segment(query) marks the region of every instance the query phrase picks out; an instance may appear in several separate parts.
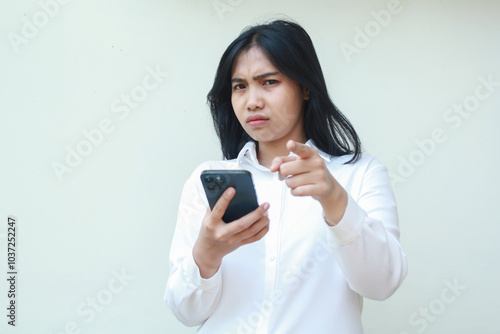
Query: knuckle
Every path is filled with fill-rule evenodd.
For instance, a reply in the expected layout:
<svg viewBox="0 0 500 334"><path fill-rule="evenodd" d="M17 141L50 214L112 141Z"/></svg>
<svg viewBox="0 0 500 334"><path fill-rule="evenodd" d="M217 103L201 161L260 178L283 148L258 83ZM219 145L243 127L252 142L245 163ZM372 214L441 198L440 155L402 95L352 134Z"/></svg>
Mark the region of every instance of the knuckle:
<svg viewBox="0 0 500 334"><path fill-rule="evenodd" d="M225 203L223 204L219 203L214 207L214 211L216 215L216 217L219 217L221 219L225 212L227 208L227 204Z"/></svg>
<svg viewBox="0 0 500 334"><path fill-rule="evenodd" d="M282 175L286 175L287 171L288 173L288 168L287 164L283 164L281 165L280 166L279 171Z"/></svg>
<svg viewBox="0 0 500 334"><path fill-rule="evenodd" d="M272 161L272 165L276 165L278 166L278 170L281 165L283 163L281 158L277 157L275 157Z"/></svg>
<svg viewBox="0 0 500 334"><path fill-rule="evenodd" d="M218 215L222 216L223 211L218 202L214 207L212 211L212 215L213 215L220 216Z"/></svg>
<svg viewBox="0 0 500 334"><path fill-rule="evenodd" d="M213 225L209 220L205 226L206 231L211 234L214 234L215 233L215 229Z"/></svg>
<svg viewBox="0 0 500 334"><path fill-rule="evenodd" d="M236 221L232 222L232 224L236 225L236 226L239 230L243 230L247 228L248 226L248 222L246 216L241 218Z"/></svg>
<svg viewBox="0 0 500 334"><path fill-rule="evenodd" d="M267 215L265 215L267 211L261 206L259 206L256 210L256 214L258 215L257 219L254 220L256 220L261 217Z"/></svg>
<svg viewBox="0 0 500 334"><path fill-rule="evenodd" d="M258 233L260 234L257 234L255 239L256 239L255 241L261 240L266 234L268 232L263 230Z"/></svg>
<svg viewBox="0 0 500 334"><path fill-rule="evenodd" d="M321 157L317 156L315 156L313 160L314 166L317 168L323 168L323 161Z"/></svg>
<svg viewBox="0 0 500 334"><path fill-rule="evenodd" d="M237 240L234 238L230 238L226 241L227 245L231 248L235 248L233 247L237 244Z"/></svg>
<svg viewBox="0 0 500 334"><path fill-rule="evenodd" d="M262 229L264 226L268 224L268 220L267 216L262 216L255 224L256 227L254 227L258 230Z"/></svg>
<svg viewBox="0 0 500 334"><path fill-rule="evenodd" d="M227 237L225 232L221 231L222 230L219 230L215 231L214 235L214 239L218 241L223 241Z"/></svg>

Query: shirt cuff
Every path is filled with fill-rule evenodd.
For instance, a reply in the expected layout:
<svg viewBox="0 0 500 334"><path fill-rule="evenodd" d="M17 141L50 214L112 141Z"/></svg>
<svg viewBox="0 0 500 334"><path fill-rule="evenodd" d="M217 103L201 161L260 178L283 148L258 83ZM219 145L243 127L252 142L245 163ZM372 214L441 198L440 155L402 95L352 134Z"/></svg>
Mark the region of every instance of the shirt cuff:
<svg viewBox="0 0 500 334"><path fill-rule="evenodd" d="M340 247L348 244L352 242L360 235L365 215L364 211L360 208L354 199L348 194L348 202L343 216L337 225L332 227L328 226L330 232L328 236L329 242L333 246Z"/></svg>
<svg viewBox="0 0 500 334"><path fill-rule="evenodd" d="M222 263L218 271L211 277L207 279L202 278L198 267L194 260L193 256L191 254L186 260L183 272L184 277L185 281L197 288L206 291L214 289L220 286L222 278L221 275L221 271Z"/></svg>

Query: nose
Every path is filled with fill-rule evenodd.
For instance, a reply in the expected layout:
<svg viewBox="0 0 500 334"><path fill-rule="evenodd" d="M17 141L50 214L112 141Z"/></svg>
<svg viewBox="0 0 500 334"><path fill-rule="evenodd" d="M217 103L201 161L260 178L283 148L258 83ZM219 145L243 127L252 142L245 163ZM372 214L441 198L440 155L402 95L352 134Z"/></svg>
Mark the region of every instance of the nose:
<svg viewBox="0 0 500 334"><path fill-rule="evenodd" d="M258 109L263 109L264 105L264 101L262 96L258 88L256 88L252 87L248 89L247 96L247 110L250 111L254 111Z"/></svg>

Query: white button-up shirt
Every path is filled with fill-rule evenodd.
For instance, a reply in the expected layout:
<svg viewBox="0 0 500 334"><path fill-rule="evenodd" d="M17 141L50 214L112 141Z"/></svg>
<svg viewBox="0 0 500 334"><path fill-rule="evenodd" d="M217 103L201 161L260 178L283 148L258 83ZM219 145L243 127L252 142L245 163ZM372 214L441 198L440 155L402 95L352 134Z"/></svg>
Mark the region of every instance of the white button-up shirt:
<svg viewBox="0 0 500 334"><path fill-rule="evenodd" d="M353 156L331 157L319 151L330 172L348 193L348 203L344 216L335 227L329 227L324 221L321 205L311 197L294 197L285 183L258 162L254 142L248 142L235 159L226 161L212 161L201 164L186 182L182 193L170 256L170 272L165 299L173 313L180 321L189 326L201 326L198 333L233 334L243 333L309 334L354 334L363 333L361 318L363 297L380 300L386 299L399 287L407 273L407 262L399 242L399 231L396 205L386 168L374 158L364 153L355 164L343 164ZM218 272L208 280L202 278L192 256L192 250L208 205L200 179L200 172L205 169L246 169L252 173L259 203L269 202L270 230L260 241L240 247L224 257ZM314 146L310 140L307 145Z"/></svg>

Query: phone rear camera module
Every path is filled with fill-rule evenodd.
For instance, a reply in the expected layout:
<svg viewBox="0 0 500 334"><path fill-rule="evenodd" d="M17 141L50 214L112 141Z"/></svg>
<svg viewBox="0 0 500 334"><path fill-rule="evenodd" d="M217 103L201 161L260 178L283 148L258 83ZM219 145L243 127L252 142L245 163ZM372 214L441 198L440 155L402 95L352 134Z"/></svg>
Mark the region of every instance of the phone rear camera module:
<svg viewBox="0 0 500 334"><path fill-rule="evenodd" d="M225 183L225 178L223 176L219 176L219 175L215 177L215 182L220 189L223 189L223 187Z"/></svg>

